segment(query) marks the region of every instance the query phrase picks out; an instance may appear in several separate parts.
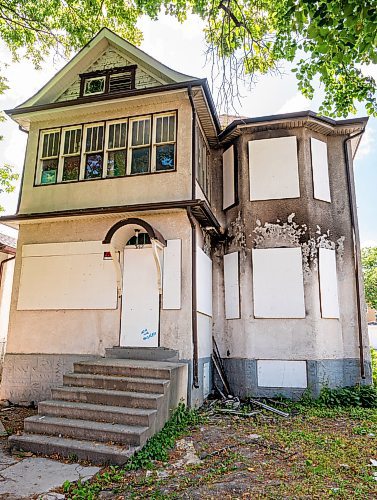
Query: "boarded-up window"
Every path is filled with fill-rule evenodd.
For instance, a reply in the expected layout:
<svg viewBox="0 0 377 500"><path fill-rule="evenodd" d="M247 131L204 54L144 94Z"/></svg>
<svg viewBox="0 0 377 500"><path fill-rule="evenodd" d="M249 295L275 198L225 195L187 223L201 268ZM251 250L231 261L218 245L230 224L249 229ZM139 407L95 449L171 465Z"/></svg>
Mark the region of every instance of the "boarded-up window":
<svg viewBox="0 0 377 500"><path fill-rule="evenodd" d="M164 249L163 280L163 309L181 309L181 239L176 240L168 240L167 245Z"/></svg>
<svg viewBox="0 0 377 500"><path fill-rule="evenodd" d="M22 251L22 262L18 303L18 310L85 309L117 309L117 288L114 263L110 260L103 260L103 253L104 249L101 242L92 241L90 242L78 242L24 245Z"/></svg>
<svg viewBox="0 0 377 500"><path fill-rule="evenodd" d="M234 146L230 146L223 154L223 210L235 204L236 199L235 186L235 179L234 156Z"/></svg>
<svg viewBox="0 0 377 500"><path fill-rule="evenodd" d="M204 314L208 316L212 316L212 262L210 258L198 247L197 248L196 256L197 254L196 263L197 267L196 271L197 289L197 311Z"/></svg>
<svg viewBox="0 0 377 500"><path fill-rule="evenodd" d="M328 167L327 144L324 142L311 137L311 150L312 168L313 176L314 198L325 201L331 202Z"/></svg>
<svg viewBox="0 0 377 500"><path fill-rule="evenodd" d="M240 302L239 279L239 252L234 252L229 254L224 255L224 278L225 300L225 315L226 319L235 319L240 318Z"/></svg>
<svg viewBox="0 0 377 500"><path fill-rule="evenodd" d="M307 376L306 361L267 360L257 360L258 386L263 387L288 388L307 388Z"/></svg>
<svg viewBox="0 0 377 500"><path fill-rule="evenodd" d="M320 287L321 313L323 318L339 318L339 312L338 289L337 282L336 259L336 254L335 250L320 248L319 251L319 273Z"/></svg>
<svg viewBox="0 0 377 500"><path fill-rule="evenodd" d="M271 248L269 249L254 249L252 253L254 308L254 315L258 318L305 318L304 292L301 248Z"/></svg>
<svg viewBox="0 0 377 500"><path fill-rule="evenodd" d="M295 135L288 137L282 137L249 141L249 166L250 188L250 201L261 200L292 198L300 197L297 152L297 143Z"/></svg>

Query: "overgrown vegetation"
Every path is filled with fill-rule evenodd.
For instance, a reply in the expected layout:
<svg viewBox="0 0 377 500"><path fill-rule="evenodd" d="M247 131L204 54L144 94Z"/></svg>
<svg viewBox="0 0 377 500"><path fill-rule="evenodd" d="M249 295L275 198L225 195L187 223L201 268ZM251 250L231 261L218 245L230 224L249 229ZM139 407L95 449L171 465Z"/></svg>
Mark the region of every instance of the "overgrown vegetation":
<svg viewBox="0 0 377 500"><path fill-rule="evenodd" d="M84 498L90 500L95 498L97 493L107 485L121 480L127 471L142 469L153 469L155 462L167 462L169 457L169 452L174 446L177 439L183 435L190 428L197 425L202 421L202 417L197 410L188 409L184 404L180 404L174 411L170 419L164 426L162 430L151 438L142 449L133 455L123 468L111 467L107 470L96 475L92 482L83 484L80 480L76 483L65 482L63 488L68 498L77 499Z"/></svg>
<svg viewBox="0 0 377 500"><path fill-rule="evenodd" d="M373 349L371 349L371 353L372 371L373 383L376 388L377 388L377 350Z"/></svg>
<svg viewBox="0 0 377 500"><path fill-rule="evenodd" d="M361 253L363 274L364 278L365 296L367 304L373 309L377 309L377 247L367 247L362 249Z"/></svg>

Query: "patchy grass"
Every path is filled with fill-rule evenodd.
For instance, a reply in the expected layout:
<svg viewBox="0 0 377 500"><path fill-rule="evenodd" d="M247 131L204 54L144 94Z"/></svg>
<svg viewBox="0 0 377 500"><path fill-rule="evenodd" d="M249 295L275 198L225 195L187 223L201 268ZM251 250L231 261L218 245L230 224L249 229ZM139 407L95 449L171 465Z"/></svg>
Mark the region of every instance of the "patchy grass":
<svg viewBox="0 0 377 500"><path fill-rule="evenodd" d="M287 419L264 412L253 418L238 417L208 412L189 412L181 407L171 422L124 468L110 467L103 470L88 484L65 485L67 498L95 499L101 490L116 498L148 499L201 498L268 498L275 499L288 498L319 499L332 497L370 499L377 498L377 482L373 475L377 470L370 466L370 459L377 459L377 409L357 407L349 408L329 408L316 405L309 407L307 402L289 405L297 414ZM176 439L183 436L185 442L192 442L201 461L194 465L184 464L185 450L180 447L172 447ZM164 450L160 452L160 443Z"/></svg>

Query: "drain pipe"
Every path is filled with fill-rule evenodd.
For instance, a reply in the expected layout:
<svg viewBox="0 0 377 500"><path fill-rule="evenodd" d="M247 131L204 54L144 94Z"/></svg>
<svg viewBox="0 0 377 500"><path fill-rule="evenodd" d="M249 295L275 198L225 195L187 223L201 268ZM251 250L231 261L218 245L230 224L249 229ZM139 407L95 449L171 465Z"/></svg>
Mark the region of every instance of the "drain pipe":
<svg viewBox="0 0 377 500"><path fill-rule="evenodd" d="M359 348L360 370L360 375L363 380L366 378L365 371L365 363L362 326L361 311L360 288L360 283L362 280L360 272L359 259L358 244L356 230L356 217L355 210L356 200L354 199L352 187L352 180L350 168L350 159L348 149L348 145L349 141L363 134L365 130L364 128L362 131L350 136L345 139L343 143L346 167L347 186L349 202L353 243L353 248L355 272L356 290L357 314L358 328Z"/></svg>

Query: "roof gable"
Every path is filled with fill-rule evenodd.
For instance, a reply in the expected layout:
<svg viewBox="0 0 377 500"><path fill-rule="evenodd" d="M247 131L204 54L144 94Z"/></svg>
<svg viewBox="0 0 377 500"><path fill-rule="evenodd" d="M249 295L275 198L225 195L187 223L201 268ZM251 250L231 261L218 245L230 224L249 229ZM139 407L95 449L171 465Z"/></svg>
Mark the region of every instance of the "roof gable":
<svg viewBox="0 0 377 500"><path fill-rule="evenodd" d="M197 79L191 76L180 73L164 65L138 48L117 35L107 28L104 28L77 54L41 89L34 95L18 107L26 107L66 100L76 99L79 95L80 74L101 69L131 65L137 65L136 76L136 88L144 88L188 81Z"/></svg>

